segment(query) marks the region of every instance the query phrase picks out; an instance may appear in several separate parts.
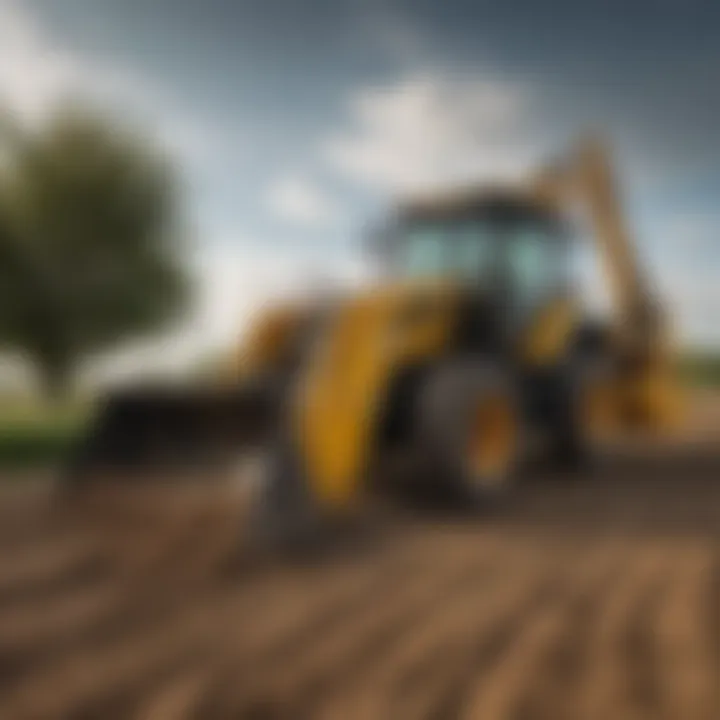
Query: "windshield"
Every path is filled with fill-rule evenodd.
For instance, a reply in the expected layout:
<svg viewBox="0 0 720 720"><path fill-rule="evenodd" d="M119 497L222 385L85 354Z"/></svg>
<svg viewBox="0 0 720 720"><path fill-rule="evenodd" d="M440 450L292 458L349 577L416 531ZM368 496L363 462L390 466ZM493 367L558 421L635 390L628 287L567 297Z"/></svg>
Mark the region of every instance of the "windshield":
<svg viewBox="0 0 720 720"><path fill-rule="evenodd" d="M495 260L495 229L487 223L474 221L461 223L426 223L414 225L407 228L402 238L398 260L399 267L403 274L411 278L427 278L449 276L462 278L474 281L492 272Z"/></svg>
<svg viewBox="0 0 720 720"><path fill-rule="evenodd" d="M532 306L568 282L568 263L566 249L550 229L541 225L523 224L513 229L506 245L506 257L508 277L515 303L522 306Z"/></svg>
<svg viewBox="0 0 720 720"><path fill-rule="evenodd" d="M395 252L395 269L405 278L450 278L482 285L502 283L519 304L531 304L567 280L566 255L562 235L552 223L524 219L502 222L481 218L461 221L415 221L402 228Z"/></svg>

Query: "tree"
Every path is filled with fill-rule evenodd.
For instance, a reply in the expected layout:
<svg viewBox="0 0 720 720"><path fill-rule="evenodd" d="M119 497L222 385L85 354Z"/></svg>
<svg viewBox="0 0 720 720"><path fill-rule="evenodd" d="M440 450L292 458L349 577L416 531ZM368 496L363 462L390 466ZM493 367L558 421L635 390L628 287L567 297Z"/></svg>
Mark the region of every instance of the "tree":
<svg viewBox="0 0 720 720"><path fill-rule="evenodd" d="M35 366L47 395L57 397L69 388L78 364L89 355L107 350L124 339L157 330L178 316L187 303L189 285L183 262L184 236L177 174L168 158L137 135L98 113L77 106L60 110L43 126L33 131L22 131L5 123L0 144L5 153L0 171L0 345L22 352Z"/></svg>

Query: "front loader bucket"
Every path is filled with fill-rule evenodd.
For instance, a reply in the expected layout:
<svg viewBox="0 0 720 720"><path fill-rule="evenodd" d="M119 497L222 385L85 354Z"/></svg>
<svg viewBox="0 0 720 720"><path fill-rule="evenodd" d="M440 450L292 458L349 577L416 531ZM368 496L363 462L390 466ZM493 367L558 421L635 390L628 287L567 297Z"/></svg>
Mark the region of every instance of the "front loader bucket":
<svg viewBox="0 0 720 720"><path fill-rule="evenodd" d="M194 473L221 469L238 460L245 449L262 444L272 431L278 407L271 388L253 387L227 390L185 389L129 389L109 395L99 406L96 417L68 460L64 479L72 485L103 477L129 479L190 471Z"/></svg>

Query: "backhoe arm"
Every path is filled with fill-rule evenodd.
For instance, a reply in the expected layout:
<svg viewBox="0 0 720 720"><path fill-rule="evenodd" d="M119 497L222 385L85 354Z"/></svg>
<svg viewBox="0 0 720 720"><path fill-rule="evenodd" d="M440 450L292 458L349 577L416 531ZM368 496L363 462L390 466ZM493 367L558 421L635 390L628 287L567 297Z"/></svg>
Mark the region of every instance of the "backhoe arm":
<svg viewBox="0 0 720 720"><path fill-rule="evenodd" d="M654 345L661 326L659 309L639 265L637 255L626 224L607 152L600 142L593 138L584 142L568 162L546 169L533 182L534 195L559 208L579 206L587 217L611 293L615 319L614 332L624 346L632 344L636 348Z"/></svg>
<svg viewBox="0 0 720 720"><path fill-rule="evenodd" d="M589 221L610 288L614 312L612 338L619 371L618 377L619 397L625 415L636 425L655 428L671 426L678 416L679 398L672 366L672 357L661 307L639 265L637 254L626 225L607 152L598 140L589 140L583 143L569 164L547 170L538 177L533 186L536 195L558 207L579 205Z"/></svg>

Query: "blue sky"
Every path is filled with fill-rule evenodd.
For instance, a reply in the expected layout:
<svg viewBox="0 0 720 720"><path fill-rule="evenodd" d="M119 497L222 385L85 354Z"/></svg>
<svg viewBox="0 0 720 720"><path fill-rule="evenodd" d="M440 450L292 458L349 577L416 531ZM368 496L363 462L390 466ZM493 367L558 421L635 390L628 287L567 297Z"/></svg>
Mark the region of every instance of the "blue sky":
<svg viewBox="0 0 720 720"><path fill-rule="evenodd" d="M678 309L684 340L720 345L718 273L720 269L720 4L711 0L619 2L405 0L0 0L0 101L31 122L67 93L88 95L144 125L174 149L186 169L197 240L193 263L201 285L198 315L176 334L183 358L195 347L227 343L250 309L273 293L309 288L320 279L356 277L362 270L358 252L364 227L381 213L389 197L438 183L517 174L560 149L587 127L602 129L616 149L632 223L650 265Z"/></svg>

